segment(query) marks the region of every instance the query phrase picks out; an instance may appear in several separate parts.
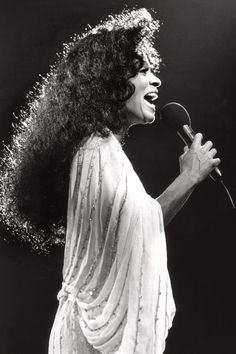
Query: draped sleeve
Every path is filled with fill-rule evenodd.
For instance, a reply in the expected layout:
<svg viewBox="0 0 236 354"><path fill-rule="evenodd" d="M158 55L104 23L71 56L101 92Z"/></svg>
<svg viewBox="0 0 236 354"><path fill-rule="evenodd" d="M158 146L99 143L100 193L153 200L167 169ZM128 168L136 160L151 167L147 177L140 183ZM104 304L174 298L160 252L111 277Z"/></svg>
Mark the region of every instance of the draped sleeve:
<svg viewBox="0 0 236 354"><path fill-rule="evenodd" d="M57 348L56 354L85 353L75 349L81 333L87 342L100 353L107 354L117 353L122 354L161 354L164 350L166 337L174 316L175 308L167 266L166 245L161 208L157 201L148 195L116 138L111 134L107 139L95 135L91 136L75 155L71 170L68 204L67 230L63 272L63 284L58 296L60 302L50 340L51 346Z"/></svg>

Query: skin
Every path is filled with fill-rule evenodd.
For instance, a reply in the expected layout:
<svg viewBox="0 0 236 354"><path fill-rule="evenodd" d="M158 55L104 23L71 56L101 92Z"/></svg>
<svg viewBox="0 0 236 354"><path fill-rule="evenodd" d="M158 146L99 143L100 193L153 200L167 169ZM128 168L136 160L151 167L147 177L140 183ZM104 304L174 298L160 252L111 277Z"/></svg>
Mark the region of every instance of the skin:
<svg viewBox="0 0 236 354"><path fill-rule="evenodd" d="M201 133L197 133L192 144L189 149L185 146L184 153L179 157L180 169L180 174L162 194L157 199L162 208L165 226L167 225L179 211L183 206L197 185L205 179L212 171L216 167L220 164L220 159L215 157L217 152L215 148L212 148L213 145L211 141L207 141L204 145L201 144L203 137Z"/></svg>
<svg viewBox="0 0 236 354"><path fill-rule="evenodd" d="M155 111L156 109L154 103L149 103L144 97L148 94L152 94L154 101L158 98L158 89L161 85L160 79L153 74L150 65L146 57L143 65L136 76L129 79L129 81L135 88L133 95L126 101L125 110L126 108L127 117L130 126L137 124L148 124L152 123L155 119Z"/></svg>
<svg viewBox="0 0 236 354"><path fill-rule="evenodd" d="M184 152L179 158L180 168L180 174L157 199L161 206L165 225L167 225L179 211L183 206L197 185L205 179L212 171L216 167L220 164L220 159L215 157L217 152L211 141L208 141L202 146L202 133L197 133L190 148L185 147ZM147 58L144 58L144 64L136 76L129 79L129 82L134 85L135 89L134 93L126 102L125 109L129 123L129 127L135 124L151 124L155 119L155 106L147 102L143 97L148 93L153 92L157 95L161 82L152 72L149 64Z"/></svg>

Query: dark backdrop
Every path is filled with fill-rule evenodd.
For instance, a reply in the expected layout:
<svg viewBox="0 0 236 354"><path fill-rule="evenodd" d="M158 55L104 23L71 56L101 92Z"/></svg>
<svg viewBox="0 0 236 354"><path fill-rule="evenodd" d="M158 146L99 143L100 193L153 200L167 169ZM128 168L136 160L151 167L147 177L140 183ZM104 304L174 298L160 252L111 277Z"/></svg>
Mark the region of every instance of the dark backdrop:
<svg viewBox="0 0 236 354"><path fill-rule="evenodd" d="M236 183L235 144L234 139L236 123L235 101L236 61L236 0L146 0L125 2L130 6L136 5L156 8L162 25L157 45L163 58L163 63L160 76L162 83L158 108L169 101L177 101L183 104L190 112L194 129L203 133L214 141L222 161L221 167L225 181L234 196L236 196ZM177 307L177 314L167 342L166 354L235 354L235 303L236 293L234 287L235 271L235 215L223 191L208 178L197 189L182 211L167 228L167 237L169 257L169 265ZM119 11L124 7L125 1L63 0L9 0L0 6L0 117L1 139L8 141L14 120L13 111L17 114L26 101L25 96L41 75L45 75L56 58L56 52L62 48L62 42L67 41L73 33L80 32L89 22L92 26L109 13ZM46 354L49 333L57 305L56 294L60 287L63 249L54 249L49 257L36 256L25 246L0 241L0 354ZM151 126L132 128L125 149L149 193L156 197L178 174L178 157L182 152L182 144L176 136L169 132L158 120ZM1 229L2 239L7 230Z"/></svg>

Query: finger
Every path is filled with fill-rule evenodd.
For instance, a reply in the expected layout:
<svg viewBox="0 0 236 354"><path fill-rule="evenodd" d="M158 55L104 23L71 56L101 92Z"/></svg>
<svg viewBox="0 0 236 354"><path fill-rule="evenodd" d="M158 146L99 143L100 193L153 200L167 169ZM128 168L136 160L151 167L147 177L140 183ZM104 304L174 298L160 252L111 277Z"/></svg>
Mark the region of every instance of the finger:
<svg viewBox="0 0 236 354"><path fill-rule="evenodd" d="M203 146L202 144L202 149L201 147L202 152L206 152L210 150L211 149L213 145L212 141L207 141Z"/></svg>
<svg viewBox="0 0 236 354"><path fill-rule="evenodd" d="M180 160L183 159L186 154L189 150L188 146L185 146L184 149L183 155L182 153L179 158Z"/></svg>
<svg viewBox="0 0 236 354"><path fill-rule="evenodd" d="M197 133L194 138L192 145L193 149L194 148L201 145L202 139L203 137L201 133Z"/></svg>
<svg viewBox="0 0 236 354"><path fill-rule="evenodd" d="M213 163L215 167L219 165L221 162L220 158L215 158L214 160L213 158Z"/></svg>
<svg viewBox="0 0 236 354"><path fill-rule="evenodd" d="M186 146L184 148L184 154L190 149L188 148L190 147Z"/></svg>
<svg viewBox="0 0 236 354"><path fill-rule="evenodd" d="M214 148L210 150L209 153L211 157L213 157L217 154L217 150Z"/></svg>

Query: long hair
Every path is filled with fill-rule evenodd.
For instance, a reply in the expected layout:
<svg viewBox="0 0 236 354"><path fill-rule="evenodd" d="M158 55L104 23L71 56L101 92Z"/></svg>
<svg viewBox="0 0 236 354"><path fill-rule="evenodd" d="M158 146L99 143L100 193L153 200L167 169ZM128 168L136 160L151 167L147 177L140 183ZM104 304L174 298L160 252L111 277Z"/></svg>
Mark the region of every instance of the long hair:
<svg viewBox="0 0 236 354"><path fill-rule="evenodd" d="M109 131L116 133L126 129L127 122L124 110L125 101L133 94L134 88L128 84L128 79L136 75L143 63L143 54L145 53L154 71L158 70L160 60L158 54L153 45L154 33L159 29L159 24L146 9L130 10L125 9L121 14L110 16L93 29L89 28L80 36L76 35L70 42L66 44L55 65L51 67L49 74L38 83L32 93L28 97L28 105L21 112L9 146L5 147L1 164L0 189L1 217L9 227L24 239L30 241L34 249L45 250L52 244L59 243L64 239L66 220L67 198L69 179L69 171L72 158L83 138L95 133L104 137L109 135Z"/></svg>

